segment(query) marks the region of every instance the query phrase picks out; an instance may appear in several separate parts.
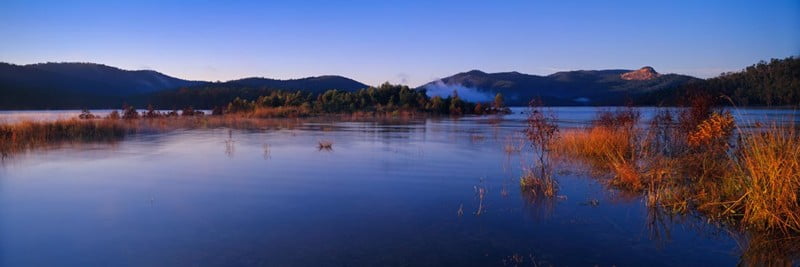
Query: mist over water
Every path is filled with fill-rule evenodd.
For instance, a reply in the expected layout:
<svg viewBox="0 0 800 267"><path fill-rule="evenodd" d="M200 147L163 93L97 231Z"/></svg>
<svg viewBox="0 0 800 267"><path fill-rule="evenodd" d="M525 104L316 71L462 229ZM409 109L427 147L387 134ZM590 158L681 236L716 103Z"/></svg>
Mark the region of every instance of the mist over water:
<svg viewBox="0 0 800 267"><path fill-rule="evenodd" d="M455 91L461 99L471 102L489 102L493 100L495 95L491 93L481 91L475 88L472 88L459 85L455 85L445 84L442 80L438 80L424 87L427 91L427 95L431 97L438 96L445 98L449 96L452 96Z"/></svg>

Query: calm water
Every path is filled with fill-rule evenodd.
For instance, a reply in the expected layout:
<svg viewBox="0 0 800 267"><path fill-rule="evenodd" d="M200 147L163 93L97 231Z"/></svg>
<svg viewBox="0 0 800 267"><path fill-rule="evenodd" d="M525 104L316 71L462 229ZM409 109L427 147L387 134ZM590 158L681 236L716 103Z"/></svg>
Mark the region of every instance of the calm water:
<svg viewBox="0 0 800 267"><path fill-rule="evenodd" d="M522 265L545 264L581 266L704 265L737 265L741 252L730 234L693 218L665 218L648 211L641 198L622 195L579 172L559 170L560 198L550 201L534 201L520 193L518 182L522 168L532 163L530 148L518 153L505 153L504 145L519 143L525 115L515 114L504 117L470 117L458 119L431 119L401 122L309 122L290 127L267 127L257 130L201 129L132 136L114 144L76 144L19 154L3 161L0 171L0 266L125 266L228 265L307 266L443 265L448 266L512 265L514 258L524 258ZM595 109L556 109L564 125L580 125L591 119ZM755 111L753 116L785 117L786 111ZM318 150L317 141L333 140L333 150ZM486 189L483 201L476 191Z"/></svg>

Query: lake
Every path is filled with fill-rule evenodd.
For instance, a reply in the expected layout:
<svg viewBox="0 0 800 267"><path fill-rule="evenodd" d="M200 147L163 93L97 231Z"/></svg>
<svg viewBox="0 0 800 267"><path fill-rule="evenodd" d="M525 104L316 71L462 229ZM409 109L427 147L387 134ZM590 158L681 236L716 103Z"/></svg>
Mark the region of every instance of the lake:
<svg viewBox="0 0 800 267"><path fill-rule="evenodd" d="M691 265L730 266L739 263L742 250L736 234L691 215L670 217L647 208L641 197L616 191L578 169L562 168L555 173L560 186L557 199L541 201L521 193L518 182L523 169L533 165L533 151L523 143L522 132L526 126L522 108L515 108L512 115L365 121L290 120L255 129L196 129L132 135L119 142L68 144L16 154L2 160L0 170L0 266L158 266L193 265L334 266L410 265L415 266L563 266L684 266ZM795 110L738 109L734 114L741 125L771 118L790 124L800 117ZM563 128L585 126L600 108L552 108ZM79 113L75 111L0 112L3 122L18 121L20 117L51 119ZM332 149L319 149L319 141L332 141ZM643 118L650 118L656 109L642 108ZM504 149L509 145L523 149L518 152Z"/></svg>

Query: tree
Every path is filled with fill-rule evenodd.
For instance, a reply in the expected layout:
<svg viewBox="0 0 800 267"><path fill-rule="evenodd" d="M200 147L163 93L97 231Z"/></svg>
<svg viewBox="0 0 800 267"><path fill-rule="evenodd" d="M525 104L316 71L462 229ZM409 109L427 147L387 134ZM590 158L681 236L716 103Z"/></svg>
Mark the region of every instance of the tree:
<svg viewBox="0 0 800 267"><path fill-rule="evenodd" d="M503 93L497 93L494 99L493 107L498 110L505 108Z"/></svg>

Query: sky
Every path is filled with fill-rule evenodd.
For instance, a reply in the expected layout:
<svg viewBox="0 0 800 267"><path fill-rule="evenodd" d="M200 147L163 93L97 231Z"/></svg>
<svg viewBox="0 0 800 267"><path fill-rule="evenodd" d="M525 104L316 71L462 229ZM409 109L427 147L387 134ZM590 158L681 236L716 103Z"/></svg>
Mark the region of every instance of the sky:
<svg viewBox="0 0 800 267"><path fill-rule="evenodd" d="M489 72L513 71L543 75L566 70L593 69L636 69L649 65L662 73L680 73L706 78L715 76L722 72L740 70L761 60L800 55L800 0L736 1L443 1L426 0L390 1L78 1L2 0L0 4L0 61L18 64L49 62L93 62L129 69L150 69L183 79L222 81L254 76L283 79L323 75L341 75L372 85L389 82L416 86L460 72L477 69Z"/></svg>

